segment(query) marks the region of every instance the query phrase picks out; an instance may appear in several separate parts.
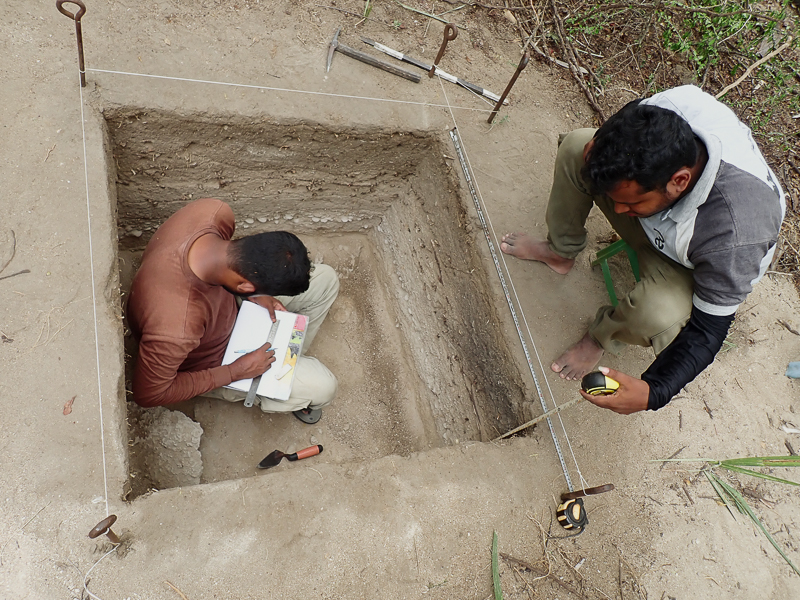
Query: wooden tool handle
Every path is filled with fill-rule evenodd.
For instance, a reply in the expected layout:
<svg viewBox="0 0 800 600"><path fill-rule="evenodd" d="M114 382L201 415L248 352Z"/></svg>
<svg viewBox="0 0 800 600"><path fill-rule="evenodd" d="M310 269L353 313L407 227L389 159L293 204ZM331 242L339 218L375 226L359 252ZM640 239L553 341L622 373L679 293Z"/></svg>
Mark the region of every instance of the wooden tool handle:
<svg viewBox="0 0 800 600"><path fill-rule="evenodd" d="M416 83L420 82L421 78L418 74L410 72L380 60L368 54L361 52L340 43L336 46L336 50L350 57L370 65L381 69Z"/></svg>

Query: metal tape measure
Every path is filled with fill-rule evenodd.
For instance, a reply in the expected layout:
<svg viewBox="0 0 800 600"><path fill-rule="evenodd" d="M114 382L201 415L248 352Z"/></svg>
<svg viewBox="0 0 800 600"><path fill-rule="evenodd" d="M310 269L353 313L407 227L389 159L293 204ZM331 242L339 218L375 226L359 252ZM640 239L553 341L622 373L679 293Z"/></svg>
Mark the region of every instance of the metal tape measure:
<svg viewBox="0 0 800 600"><path fill-rule="evenodd" d="M594 396L601 395L608 395L613 394L619 389L620 385L617 381L605 375L599 371L594 371L584 376L581 381L581 388L587 393Z"/></svg>
<svg viewBox="0 0 800 600"><path fill-rule="evenodd" d="M556 513L559 524L567 530L578 529L582 531L588 524L588 519L582 498L576 499L569 499L558 506Z"/></svg>

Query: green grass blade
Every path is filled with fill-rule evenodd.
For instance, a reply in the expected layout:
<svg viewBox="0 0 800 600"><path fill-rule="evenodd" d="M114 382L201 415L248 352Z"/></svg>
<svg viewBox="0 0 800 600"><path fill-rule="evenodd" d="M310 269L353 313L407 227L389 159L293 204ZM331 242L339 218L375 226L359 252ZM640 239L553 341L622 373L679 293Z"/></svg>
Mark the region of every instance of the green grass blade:
<svg viewBox="0 0 800 600"><path fill-rule="evenodd" d="M500 580L498 558L498 536L495 530L493 534L491 558L492 576L493 584L494 600L503 600L503 597Z"/></svg>
<svg viewBox="0 0 800 600"><path fill-rule="evenodd" d="M733 498L730 497L720 485L718 479L720 478L710 471L706 470L704 473L714 489L728 510L732 517L736 520L735 515L732 510L732 506L738 508Z"/></svg>
<svg viewBox="0 0 800 600"><path fill-rule="evenodd" d="M744 514L746 514L768 539L773 546L797 574L800 575L800 570L794 564L780 547L744 498L738 491L729 484L720 478L716 477L718 483L725 491L736 503L738 509Z"/></svg>
<svg viewBox="0 0 800 600"><path fill-rule="evenodd" d="M748 457L732 459L728 459L720 461L722 466L729 465L738 466L761 467L800 467L800 456L773 456L771 457Z"/></svg>
<svg viewBox="0 0 800 600"><path fill-rule="evenodd" d="M800 486L800 483L780 478L764 473L747 469L727 463L727 461L723 461L720 466L730 471L749 475L767 480L796 486Z"/></svg>

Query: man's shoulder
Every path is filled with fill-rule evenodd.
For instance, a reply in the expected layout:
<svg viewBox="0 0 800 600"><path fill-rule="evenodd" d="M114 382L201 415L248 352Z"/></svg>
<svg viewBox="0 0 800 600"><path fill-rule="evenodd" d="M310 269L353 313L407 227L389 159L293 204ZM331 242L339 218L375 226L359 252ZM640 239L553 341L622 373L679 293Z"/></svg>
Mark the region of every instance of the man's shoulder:
<svg viewBox="0 0 800 600"><path fill-rule="evenodd" d="M181 208L168 219L166 223L174 220L199 222L207 222L232 228L234 224L234 212L228 204L221 200L213 198L203 198L192 201Z"/></svg>
<svg viewBox="0 0 800 600"><path fill-rule="evenodd" d="M693 262L697 262L699 256L711 253L741 253L748 246L756 264L762 260L764 253L776 243L783 216L782 204L779 194L765 182L748 172L728 163L722 162L715 181L706 199L698 208L688 248L688 255Z"/></svg>

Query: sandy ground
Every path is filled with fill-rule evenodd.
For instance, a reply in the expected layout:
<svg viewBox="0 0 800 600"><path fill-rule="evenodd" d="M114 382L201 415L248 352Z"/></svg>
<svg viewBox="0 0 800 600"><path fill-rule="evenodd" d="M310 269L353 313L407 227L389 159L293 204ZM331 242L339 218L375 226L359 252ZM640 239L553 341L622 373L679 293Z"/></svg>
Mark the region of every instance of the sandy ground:
<svg viewBox="0 0 800 600"><path fill-rule="evenodd" d="M783 376L788 362L800 359L800 299L782 277L766 277L740 309L729 348L665 410L623 418L582 403L562 414L565 435L555 420L575 486L614 483L616 491L588 500L590 527L578 538L542 541L565 483L548 429L539 426L524 437L492 444L491 399L484 384L468 395L454 383L475 381L461 365L463 346L428 366L403 347L423 305L438 306L443 296L420 288L402 267L407 257L367 251L387 238L433 243L418 237L438 207L419 209L419 230L380 232L380 218L363 213L373 247L359 241L355 232L295 221L315 253L337 266L343 279L343 295L311 351L338 373L343 391L316 428L305 428L290 416L256 414L234 405L199 400L181 410L209 430L200 444L206 466L201 484L131 494L133 466L126 404L117 225L118 171L104 113L162 111L190 119L262 123L273 130L304 124L348 136L380 131L438 140L443 181L462 205L465 256L441 256L457 297L486 296L494 308L471 316L487 319L500 338L491 342L520 383L519 420L542 412L479 221L446 134L456 120L494 233L527 229L544 234L543 214L558 133L591 123L590 113L573 89L538 64L530 63L493 128L485 123L487 105L464 90L433 80L411 83L336 54L330 73L324 71L327 43L340 24L344 43L366 50L360 34L431 61L443 29L391 2L375 2L370 23L310 2L91 1L83 23L88 68L263 87L259 89L91 71L80 97L73 24L49 2L7 1L0 31L3 52L0 265L13 258L1 276L30 270L0 282L0 503L0 598L85 598L84 584L102 600L145 598L488 598L491 593L490 550L493 530L499 535L500 568L505 598L798 598L800 579L744 518L732 519L694 465L658 462L671 455L711 458L784 454L799 447L797 405L797 383ZM600 214L589 219L590 247L567 278L520 260L507 262L540 386L559 403L575 397L575 386L540 368L576 339L607 295L590 255L610 233ZM519 47L501 15L478 19L462 10L454 19L465 27L451 44L441 66L498 93L518 63ZM742 478L740 486L780 545L797 564L800 510L794 490ZM221 172L197 177L174 195L178 203L201 194L245 202ZM274 448L288 451L319 442L327 448L321 456L260 473L252 465ZM108 513L117 514L122 547L90 541L87 532ZM631 348L603 363L637 375L653 359L649 350ZM432 309L434 315L458 319L451 333L469 341L483 321ZM477 424L456 423L457 406L475 396ZM429 188L389 167L385 186L406 178L418 198ZM333 188L336 165L320 165L321 179ZM436 389L435 375L452 373L454 388ZM631 282L622 261L614 267L620 289ZM262 213L242 202L240 226ZM340 0L337 7L359 13L364 3ZM366 350L367 369L354 366L353 353ZM422 9L444 11L451 5L426 1ZM368 334L357 326L365 319L375 326ZM461 273L458 258L476 266ZM322 218L335 210L314 205ZM313 205L314 181L305 188ZM257 206L268 213L272 197Z"/></svg>

